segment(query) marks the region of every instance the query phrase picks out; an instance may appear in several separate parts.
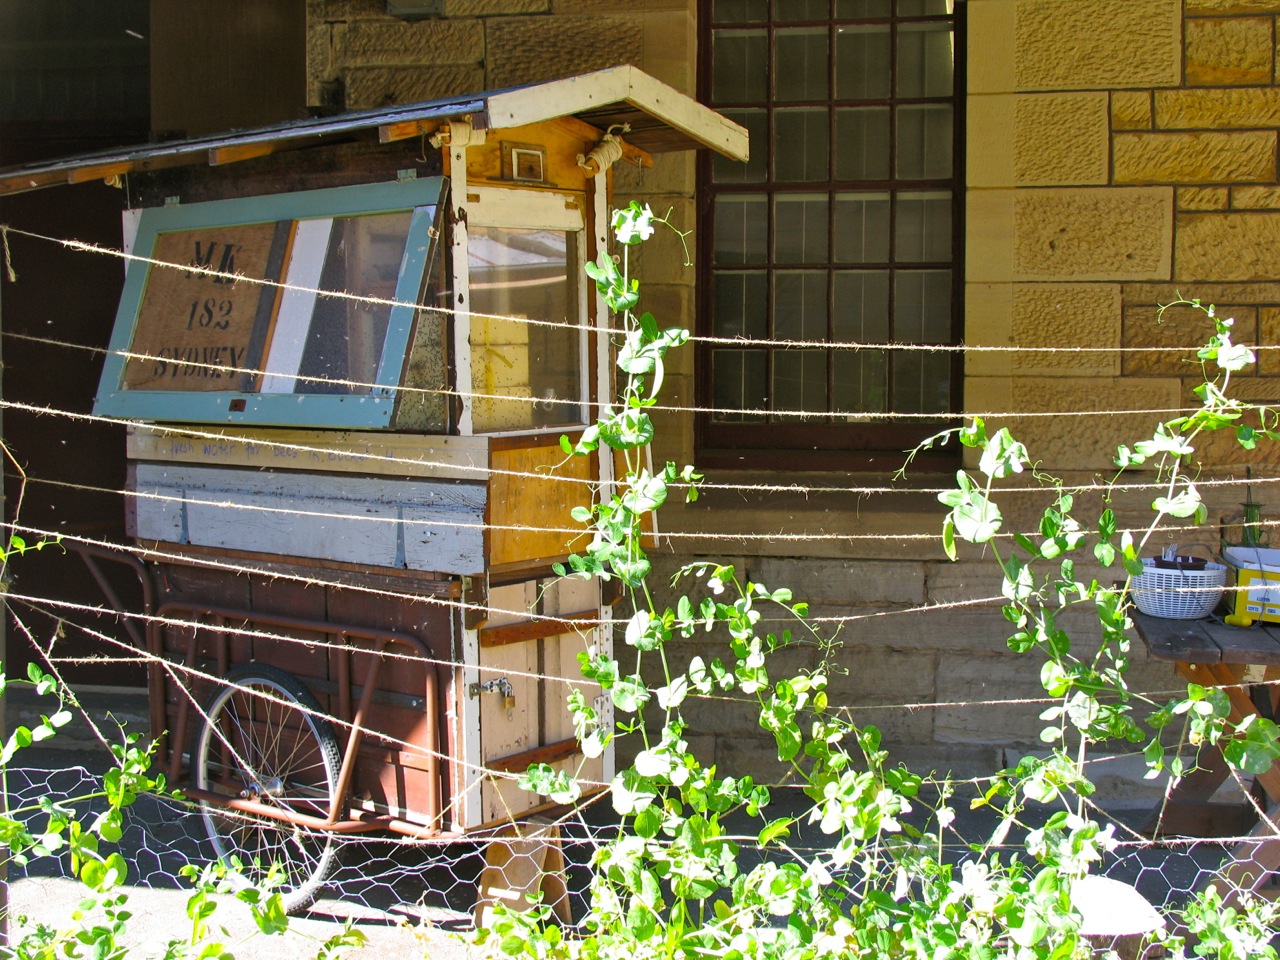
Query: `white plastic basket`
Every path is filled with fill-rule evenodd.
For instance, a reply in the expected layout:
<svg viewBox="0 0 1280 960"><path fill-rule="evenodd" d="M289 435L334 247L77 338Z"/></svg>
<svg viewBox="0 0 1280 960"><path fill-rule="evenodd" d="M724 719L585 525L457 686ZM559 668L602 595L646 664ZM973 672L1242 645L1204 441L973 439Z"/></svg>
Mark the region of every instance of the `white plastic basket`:
<svg viewBox="0 0 1280 960"><path fill-rule="evenodd" d="M1134 577L1131 584L1131 595L1138 609L1148 615L1169 619L1199 619L1209 615L1220 600L1226 583L1227 566L1209 561L1203 570L1167 569L1156 567L1153 558L1143 558L1144 572Z"/></svg>

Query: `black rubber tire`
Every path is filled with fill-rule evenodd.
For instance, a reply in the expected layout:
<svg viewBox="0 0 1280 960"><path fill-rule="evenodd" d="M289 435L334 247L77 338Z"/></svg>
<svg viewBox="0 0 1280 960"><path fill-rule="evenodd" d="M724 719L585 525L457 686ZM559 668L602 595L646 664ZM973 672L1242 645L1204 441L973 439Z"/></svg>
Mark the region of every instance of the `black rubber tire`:
<svg viewBox="0 0 1280 960"><path fill-rule="evenodd" d="M193 777L198 790L247 798L309 816L328 817L341 763L338 742L317 700L300 680L288 672L268 665L250 664L234 668L208 704L193 757ZM313 903L337 862L337 843L333 834L239 813L212 802L202 802L202 818L218 859L231 866L236 859L246 886L260 883L274 867L282 881L277 888L287 913L299 911Z"/></svg>

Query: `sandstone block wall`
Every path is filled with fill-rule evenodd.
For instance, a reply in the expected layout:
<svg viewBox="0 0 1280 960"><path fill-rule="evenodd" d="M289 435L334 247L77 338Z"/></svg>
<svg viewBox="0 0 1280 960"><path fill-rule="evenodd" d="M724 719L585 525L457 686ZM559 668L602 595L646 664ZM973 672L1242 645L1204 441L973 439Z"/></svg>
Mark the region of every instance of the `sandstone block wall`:
<svg viewBox="0 0 1280 960"><path fill-rule="evenodd" d="M1237 320L1237 339L1269 347L1258 319L1276 309L1266 282L1280 277L1280 218L1277 158L1280 107L1275 36L1280 3L1257 0L969 0L968 176L966 328L970 344L1087 348L1098 352L1041 357L970 354L965 402L973 412L1114 409L1166 410L1184 402L1200 370L1182 361L1212 331L1204 319L1181 313L1156 323L1156 305L1183 296L1212 301L1209 289L1230 298L1216 301ZM1023 424L1024 440L1055 469L1106 469L1110 442L1089 442L1090 429L1076 419L1045 417ZM1280 396L1275 358L1264 351L1247 390L1258 397ZM1256 460L1215 439L1227 470ZM1143 352L1112 354L1114 346ZM1095 379L1120 375L1119 384Z"/></svg>

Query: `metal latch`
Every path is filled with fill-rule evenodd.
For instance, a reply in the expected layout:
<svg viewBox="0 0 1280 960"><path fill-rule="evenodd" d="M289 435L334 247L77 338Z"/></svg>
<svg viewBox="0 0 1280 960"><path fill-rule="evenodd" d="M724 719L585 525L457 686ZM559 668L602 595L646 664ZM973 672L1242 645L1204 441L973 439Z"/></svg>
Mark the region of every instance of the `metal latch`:
<svg viewBox="0 0 1280 960"><path fill-rule="evenodd" d="M515 702L514 688L508 678L502 677L480 683L471 683L468 688L469 697L474 700L484 693L495 693L501 695L503 698Z"/></svg>

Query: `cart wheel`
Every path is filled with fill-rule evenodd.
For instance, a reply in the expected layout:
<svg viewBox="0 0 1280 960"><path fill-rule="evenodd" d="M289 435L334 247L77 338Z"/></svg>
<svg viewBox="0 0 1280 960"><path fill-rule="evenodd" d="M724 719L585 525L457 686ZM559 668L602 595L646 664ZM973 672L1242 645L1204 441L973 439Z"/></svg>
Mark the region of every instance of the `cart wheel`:
<svg viewBox="0 0 1280 960"><path fill-rule="evenodd" d="M208 705L194 756L194 780L200 790L254 801L311 817L327 818L337 783L340 761L338 742L317 700L295 676L274 667L252 664L234 668ZM229 864L237 858L246 885L263 881L274 868L286 913L301 910L313 902L337 860L334 835L228 809L214 801L201 803L204 823L219 860Z"/></svg>

